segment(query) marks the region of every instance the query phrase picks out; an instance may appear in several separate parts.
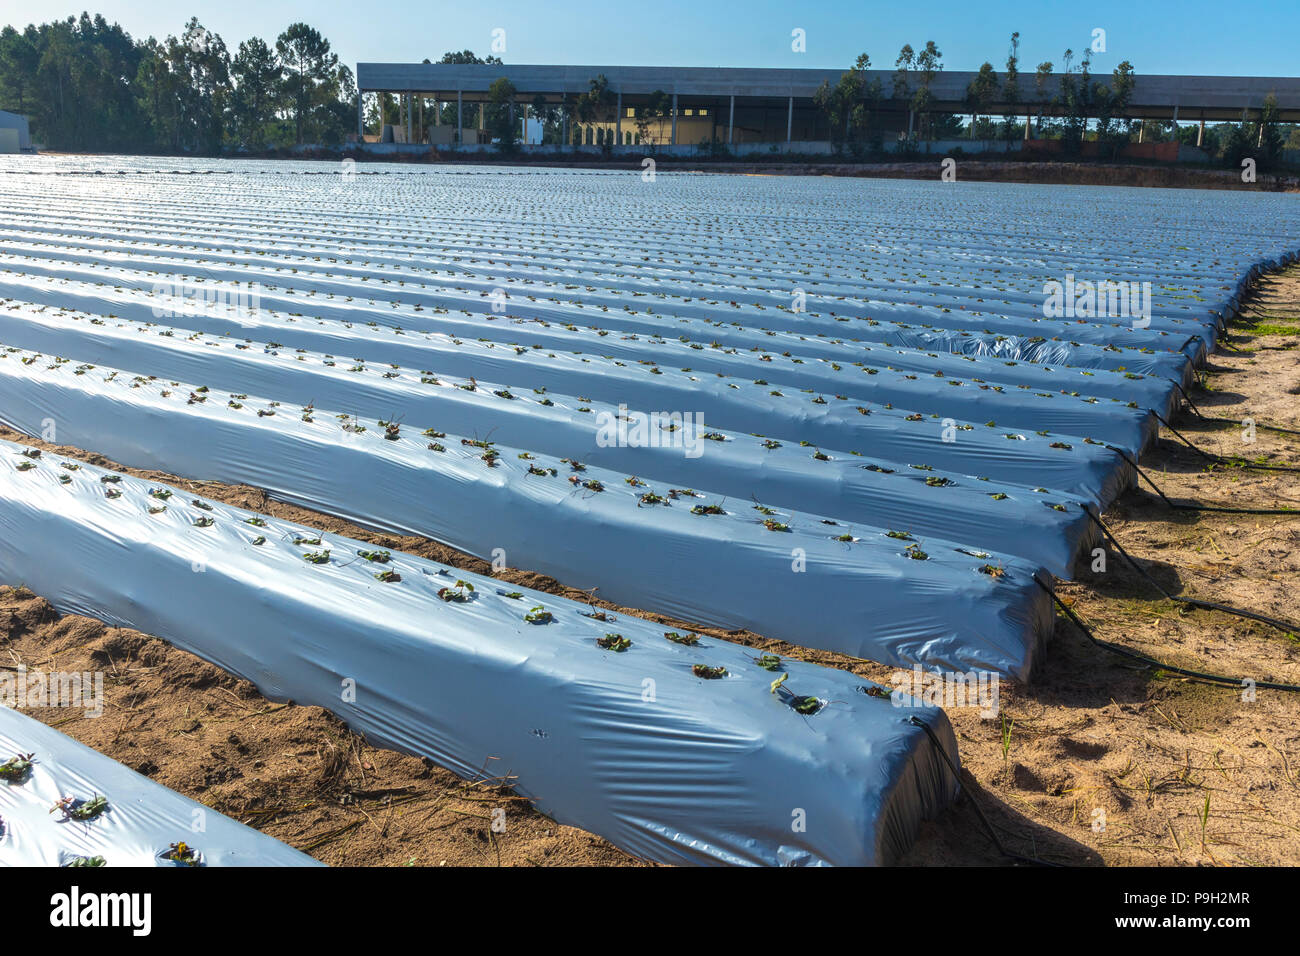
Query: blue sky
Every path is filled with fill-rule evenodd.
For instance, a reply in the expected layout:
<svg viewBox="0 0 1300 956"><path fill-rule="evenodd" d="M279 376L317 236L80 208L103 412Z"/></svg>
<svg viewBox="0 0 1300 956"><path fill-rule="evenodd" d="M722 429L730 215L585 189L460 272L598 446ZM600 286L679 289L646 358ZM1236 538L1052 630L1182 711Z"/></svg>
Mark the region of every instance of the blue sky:
<svg viewBox="0 0 1300 956"><path fill-rule="evenodd" d="M491 0L469 4L461 0L383 0L367 3L292 3L281 0L81 0L0 0L0 22L21 26L91 10L120 23L136 37L178 35L190 14L222 36L232 51L251 34L271 40L292 21L305 20L323 32L345 62L437 59L445 50L471 48L481 55L488 53L493 29L504 29L507 63L845 67L865 49L877 67L891 67L900 45L936 40L948 69L975 69L987 59L1001 70L1012 30L1022 33L1022 70L1046 60L1059 64L1066 46L1078 52L1089 46L1094 28L1105 29L1107 53L1094 56L1095 69L1107 72L1123 59L1130 59L1139 73L1295 75L1300 68L1300 2L1293 0L1094 0L1086 5L1049 0L937 0L887 3L876 0L748 0L650 0L631 4L625 0ZM806 53L791 51L791 30L806 31Z"/></svg>

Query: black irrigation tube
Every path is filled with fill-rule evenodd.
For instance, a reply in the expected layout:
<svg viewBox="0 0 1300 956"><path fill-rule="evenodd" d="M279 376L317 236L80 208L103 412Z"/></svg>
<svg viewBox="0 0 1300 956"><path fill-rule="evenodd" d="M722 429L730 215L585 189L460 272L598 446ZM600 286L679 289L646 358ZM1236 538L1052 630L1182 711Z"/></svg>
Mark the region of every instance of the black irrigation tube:
<svg viewBox="0 0 1300 956"><path fill-rule="evenodd" d="M1033 579L1051 597L1054 602L1079 629L1090 642L1103 649L1139 662L1149 667L1206 682L1237 688L1244 686L1244 679L1198 671L1167 664L1136 651L1097 638L1068 605L1046 584L1035 573ZM1300 686L1258 681L1253 684L1254 688L1300 693Z"/></svg>
<svg viewBox="0 0 1300 956"><path fill-rule="evenodd" d="M1138 475L1147 482L1165 504L1172 509L1184 511L1287 516L1300 516L1300 509L1272 509L1236 508L1210 505L1175 502L1169 499L1132 457L1124 449L1111 445L1106 446L1116 452L1129 464L1133 467Z"/></svg>
<svg viewBox="0 0 1300 956"><path fill-rule="evenodd" d="M1088 506L1084 505L1083 510L1130 565L1147 581L1167 599L1179 603L1210 610L1215 610L1267 624L1289 634L1300 634L1300 626L1253 612L1214 602L1171 594L1143 568L1136 561L1121 545L1110 530Z"/></svg>
<svg viewBox="0 0 1300 956"><path fill-rule="evenodd" d="M928 735L935 749L953 774L958 785L968 796L986 832L1000 854L1006 858L1036 866L1059 867L1063 865L1033 857L1029 857L1008 851L1001 842L997 834L973 793L962 784L960 772L938 739L932 728L917 716L911 716L910 721L913 725L921 727Z"/></svg>

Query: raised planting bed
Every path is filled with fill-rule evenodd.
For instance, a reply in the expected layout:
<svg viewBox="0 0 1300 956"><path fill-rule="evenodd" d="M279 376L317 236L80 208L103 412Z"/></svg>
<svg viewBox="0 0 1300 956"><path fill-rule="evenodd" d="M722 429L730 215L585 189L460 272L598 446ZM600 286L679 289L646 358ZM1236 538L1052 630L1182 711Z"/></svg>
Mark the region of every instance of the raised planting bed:
<svg viewBox="0 0 1300 956"><path fill-rule="evenodd" d="M887 692L844 671L787 660L777 681L754 650L712 639L670 640L662 626L626 615L593 614L591 607L536 591L503 591L495 581L400 553L381 566L401 575L399 583L377 580L362 543L208 501L214 525L197 529L189 518L191 495L176 490L166 513L150 515L159 485L82 465L66 484L56 480L54 455L26 473L10 467L17 450L7 445L0 467L0 581L22 581L58 608L151 633L253 682L265 696L327 707L375 743L428 757L468 778L512 776L517 790L557 820L602 835L628 851L662 862L867 865L893 862L907 849L923 819L936 815L955 795L956 782L917 718L927 723L954 762L957 748L945 716L937 708L893 706ZM622 651L597 644L613 632L630 643ZM116 477L117 499L104 497L105 477ZM330 552L321 566L302 559L305 552ZM447 588L465 593L464 601L439 598ZM14 740L14 749L41 750L34 744Z"/></svg>
<svg viewBox="0 0 1300 956"><path fill-rule="evenodd" d="M440 432L435 442L416 428L401 429L395 438L385 426L322 408L307 414L243 394L194 400L201 385L132 381L126 373L74 374L75 366L16 361L19 353L0 353L0 419L34 434L47 419L62 423L59 440L92 448L128 465L262 487L274 496L374 527L433 538L490 561L501 548L509 565L538 571L623 604L888 663L966 670L977 668L1028 679L1052 624L1051 600L1034 579L1042 566L993 551L981 542L889 537L885 528L827 523L825 516L673 486L492 442ZM1008 523L1019 509L1079 516L1082 508L1065 497L1025 493L999 500L989 493L990 503L1007 508ZM912 467L924 479L916 494L945 495L954 480ZM996 579L977 570L991 559L1008 571ZM174 506L157 518L194 521ZM942 614L933 607L934 593L946 594Z"/></svg>
<svg viewBox="0 0 1300 956"><path fill-rule="evenodd" d="M407 423L401 434L417 439L426 428L463 435L491 435L497 442L582 461L675 487L705 488L719 495L797 509L842 521L909 530L918 535L979 542L984 546L1041 564L1058 577L1070 577L1075 558L1091 546L1096 528L1081 511L1060 512L1039 507L1017 508L1014 522L1007 521L1008 501L1056 500L1063 493L1039 492L1035 473L1020 475L1021 485L982 479L937 468L929 458L899 462L831 447L818 448L828 457L814 460L812 449L800 444L724 430L710 431L715 440L699 440L700 455L687 455L685 445L601 440L603 424L617 420L618 407L576 397L386 365L368 366L356 373L318 353L254 346L206 336L187 336L167 327L144 328L119 320L97 324L85 317L0 311L0 342L37 341L54 355L76 355L73 376L90 388L117 369L126 387L136 385L135 375L155 376L167 383L201 381L233 392L275 397L282 402L344 410L372 421L395 419ZM936 495L925 480L937 476L950 480L943 494ZM951 435L959 440L975 428L952 425ZM6 353L0 345L0 357L10 355L21 365L29 353ZM33 372L55 363L52 359L31 362ZM901 412L865 410L898 421Z"/></svg>
<svg viewBox="0 0 1300 956"><path fill-rule="evenodd" d="M937 468L1017 483L1031 473L1039 485L1076 494L1103 507L1127 487L1133 476L1122 456L1091 435L1076 435L1069 454L1049 447L1054 439L1038 434L1051 429L1013 428L994 419L970 421L936 412L924 414L886 404L869 406L849 400L847 393L820 393L777 388L761 376L766 364L759 363L755 379L732 380L714 375L608 359L470 341L432 333L415 333L330 322L236 320L203 318L175 320L182 327L250 336L291 349L315 349L334 356L361 356L366 360L329 359L347 371L386 362L467 379L472 378L579 396L636 409L671 410L702 414L707 425L820 446L861 450L887 460L928 463ZM950 441L944 441L945 421L972 426ZM1013 454L1007 454L1006 434L1024 436ZM1100 399L1096 408L1113 407L1133 411ZM1076 398L1081 408L1094 407ZM979 391L978 384L962 386Z"/></svg>
<svg viewBox="0 0 1300 956"><path fill-rule="evenodd" d="M313 858L158 784L19 711L0 706L0 765L19 759L29 766L21 775L0 777L0 866L131 867L208 866L317 866ZM178 855L177 848L183 843L187 849Z"/></svg>

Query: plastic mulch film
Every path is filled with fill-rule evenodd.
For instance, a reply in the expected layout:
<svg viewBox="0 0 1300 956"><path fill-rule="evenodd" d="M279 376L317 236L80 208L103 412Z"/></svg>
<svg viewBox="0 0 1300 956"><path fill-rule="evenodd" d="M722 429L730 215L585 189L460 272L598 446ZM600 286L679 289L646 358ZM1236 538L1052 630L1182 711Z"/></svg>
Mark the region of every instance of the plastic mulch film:
<svg viewBox="0 0 1300 956"><path fill-rule="evenodd" d="M163 786L9 706L0 706L0 765L9 764L9 771L0 780L0 866L157 866L318 866L315 859Z"/></svg>
<svg viewBox="0 0 1300 956"><path fill-rule="evenodd" d="M1033 579L1040 565L993 551L979 542L918 537L904 529L826 524L822 516L681 488L452 433L397 432L324 409L301 410L242 395L227 398L187 386L127 379L126 374L19 360L17 352L0 359L0 416L22 430L38 435L51 424L58 440L88 446L130 465L263 488L274 496L377 528L429 537L483 558L547 574L627 606L657 609L689 621L752 630L765 636L893 664L919 664L965 672L973 667L1028 678L1053 621L1050 600ZM1015 510L1083 516L1082 507L1050 492L1023 491L994 503ZM916 490L942 496L950 479L926 473Z"/></svg>
<svg viewBox="0 0 1300 956"><path fill-rule="evenodd" d="M943 712L889 692L841 670L767 658L750 648L689 634L534 591L510 590L500 582L213 502L87 465L67 470L54 455L26 459L9 446L0 469L0 580L20 580L59 608L150 633L253 682L268 697L327 707L374 743L426 756L470 779L510 777L518 791L559 822L585 828L638 855L668 863L884 864L903 854L923 820L936 814L955 796L956 782L916 717L928 724L955 761L955 740Z"/></svg>

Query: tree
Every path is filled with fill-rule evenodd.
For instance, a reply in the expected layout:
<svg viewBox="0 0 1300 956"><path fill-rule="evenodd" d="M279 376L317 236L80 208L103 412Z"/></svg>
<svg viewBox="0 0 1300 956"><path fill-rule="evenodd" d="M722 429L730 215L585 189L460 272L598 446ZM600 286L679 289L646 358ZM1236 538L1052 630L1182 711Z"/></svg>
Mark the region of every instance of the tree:
<svg viewBox="0 0 1300 956"><path fill-rule="evenodd" d="M847 143L857 151L861 136L867 129L870 113L878 104L881 97L881 84L877 78L868 84L865 79L871 65L869 55L864 52L858 56L853 67L843 73L834 88L825 80L814 95L814 103L827 118L832 144L837 152L842 150Z"/></svg>
<svg viewBox="0 0 1300 956"><path fill-rule="evenodd" d="M927 41L925 47L916 57L916 66L921 75L921 84L913 96L912 107L921 118L923 131L927 138L933 138L933 130L929 112L933 101L931 87L934 79L943 68L941 60L942 55L934 41Z"/></svg>
<svg viewBox="0 0 1300 956"><path fill-rule="evenodd" d="M1040 134L1041 136L1042 120L1045 106L1050 99L1048 91L1050 82L1054 67L1052 61L1043 61L1037 67L1035 73L1035 89L1038 106L1037 114L1039 121Z"/></svg>
<svg viewBox="0 0 1300 956"><path fill-rule="evenodd" d="M1263 102L1258 120L1234 124L1229 128L1224 148L1223 161L1226 166L1235 169L1241 169L1243 160L1253 159L1259 172L1273 170L1280 161L1285 139L1280 127L1278 106L1276 96L1271 92Z"/></svg>
<svg viewBox="0 0 1300 956"><path fill-rule="evenodd" d="M907 101L911 95L910 84L910 76L916 62L916 56L910 44L904 44L896 60L895 71L892 82L893 97L898 100Z"/></svg>
<svg viewBox="0 0 1300 956"><path fill-rule="evenodd" d="M1098 87L1096 96L1097 118L1097 139L1102 148L1107 151L1112 159L1118 157L1120 151L1130 138L1132 122L1126 115L1135 84L1133 66L1125 59L1113 71L1111 85Z"/></svg>
<svg viewBox="0 0 1300 956"><path fill-rule="evenodd" d="M659 135L651 136L650 129L652 122L658 127L663 119L671 113L671 96L662 90L655 90L650 95L646 104L635 108L634 113L634 123L637 133L638 142L653 145L657 143Z"/></svg>
<svg viewBox="0 0 1300 956"><path fill-rule="evenodd" d="M232 145L257 151L266 148L276 114L281 66L275 54L263 40L255 37L241 43L238 51L231 64L230 73L234 88L231 100L229 139Z"/></svg>
<svg viewBox="0 0 1300 956"><path fill-rule="evenodd" d="M318 110L328 104L337 85L338 59L331 51L329 42L317 30L300 21L288 27L276 40L276 51L282 66L282 79L281 88L285 103L293 118L296 144L300 145L307 142L307 135L317 131Z"/></svg>
<svg viewBox="0 0 1300 956"><path fill-rule="evenodd" d="M976 76L968 86L966 96L972 117L971 139L975 138L977 125L980 117L988 114L988 108L995 98L998 90L998 77L991 63L986 61L981 66Z"/></svg>
<svg viewBox="0 0 1300 956"><path fill-rule="evenodd" d="M609 111L616 101L616 95L609 88L607 78L602 74L591 79L589 90L578 96L574 111L581 123L590 124L607 119ZM607 150L612 143L611 139L605 135L604 128L599 128L597 134L597 142Z"/></svg>
<svg viewBox="0 0 1300 956"><path fill-rule="evenodd" d="M1018 51L1020 40L1020 32L1013 32L1010 42L1010 47L1006 63L1006 76L1004 87L1003 98L1007 105L1004 117L1004 133L1007 139L1011 138L1018 106L1020 99L1018 59Z"/></svg>
<svg viewBox="0 0 1300 956"><path fill-rule="evenodd" d="M26 114L36 70L40 56L37 46L38 37L33 26L21 33L11 26L6 26L0 33L0 108L9 109L21 114Z"/></svg>
<svg viewBox="0 0 1300 956"><path fill-rule="evenodd" d="M512 107L518 91L508 78L500 77L489 86L486 114L486 125L492 136L497 140L500 151L509 154L517 151L518 131L512 117Z"/></svg>
<svg viewBox="0 0 1300 956"><path fill-rule="evenodd" d="M503 61L499 57L491 56L484 58L477 57L470 49L458 52L452 51L446 52L438 62L445 65L502 65Z"/></svg>

